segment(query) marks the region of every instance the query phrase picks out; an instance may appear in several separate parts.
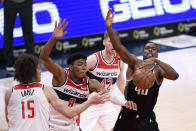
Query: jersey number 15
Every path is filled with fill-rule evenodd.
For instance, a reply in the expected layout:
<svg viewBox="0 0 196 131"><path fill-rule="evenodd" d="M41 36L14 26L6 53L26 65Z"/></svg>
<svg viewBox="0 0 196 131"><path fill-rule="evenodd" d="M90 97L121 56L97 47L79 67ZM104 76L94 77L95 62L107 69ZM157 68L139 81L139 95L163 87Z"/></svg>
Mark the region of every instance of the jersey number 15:
<svg viewBox="0 0 196 131"><path fill-rule="evenodd" d="M34 103L34 100L29 100L27 101L23 101L21 102L22 106L22 118L25 119L25 114L28 113L27 117L30 118L34 118L34 105L33 107ZM30 110L31 112L32 113L29 112Z"/></svg>

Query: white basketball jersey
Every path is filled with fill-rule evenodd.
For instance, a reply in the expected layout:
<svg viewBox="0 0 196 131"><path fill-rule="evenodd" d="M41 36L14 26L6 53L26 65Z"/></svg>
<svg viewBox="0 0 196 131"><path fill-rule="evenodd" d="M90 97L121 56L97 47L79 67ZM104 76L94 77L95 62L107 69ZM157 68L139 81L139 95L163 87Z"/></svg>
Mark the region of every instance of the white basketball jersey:
<svg viewBox="0 0 196 131"><path fill-rule="evenodd" d="M90 106L90 107L81 114L81 124L80 126L82 130L87 131L91 131L95 124L96 123L98 122L104 130L105 131L111 130L111 127L112 129L114 125L118 115L118 113L113 105L110 101L108 101L103 104L99 104ZM120 73L120 58L116 52L114 55L114 56L113 60L109 63L105 60L103 56L102 51L97 51L99 52L94 53L97 58L97 62L95 67L94 69L89 71L87 74L90 79L95 79L99 81L107 90L112 91L114 90L114 84L115 84ZM89 97L90 99L90 97L95 94L93 92Z"/></svg>
<svg viewBox="0 0 196 131"><path fill-rule="evenodd" d="M48 131L49 129L49 118L50 114L49 109L49 104L43 90L44 87L45 86L39 83L32 83L27 85L23 84L19 84L13 87L12 94L9 101L7 109L8 111L8 130L11 131Z"/></svg>
<svg viewBox="0 0 196 131"><path fill-rule="evenodd" d="M66 73L67 73L67 77L65 82L62 86L58 87L53 87L54 91L56 92L60 99L64 101L64 103L71 107L75 105L80 104L86 101L88 97L89 93L89 86L88 88L89 78L86 76L84 77L80 85L73 82L71 78L69 73L69 69L65 69ZM77 116L71 119L67 118L58 112L51 106L50 111L51 115L49 123L50 123L50 131L79 131L79 128L76 122L77 118L78 118Z"/></svg>
<svg viewBox="0 0 196 131"><path fill-rule="evenodd" d="M103 56L102 51L98 51L100 52L96 52L95 55L97 57L97 61L96 66L93 70L89 71L87 74L90 79L95 79L99 81L101 83L102 83L105 88L109 90L112 90L113 84L115 84L118 77L120 73L120 59L117 53L114 54L114 56L113 60L109 63L105 60Z"/></svg>

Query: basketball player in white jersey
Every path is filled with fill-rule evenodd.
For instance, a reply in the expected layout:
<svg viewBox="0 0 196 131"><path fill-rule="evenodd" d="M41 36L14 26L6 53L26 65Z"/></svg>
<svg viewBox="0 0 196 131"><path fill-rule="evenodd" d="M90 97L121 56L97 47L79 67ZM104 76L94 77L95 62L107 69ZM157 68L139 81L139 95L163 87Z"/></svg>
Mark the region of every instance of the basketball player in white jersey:
<svg viewBox="0 0 196 131"><path fill-rule="evenodd" d="M45 86L40 83L41 70L39 60L36 56L31 55L27 54L21 54L16 61L14 66L15 70L14 77L15 80L19 81L19 84L15 85L13 88L6 91L5 100L5 111L6 119L8 123L8 130L11 131L49 131L49 120L50 116L49 107L49 102L55 110L59 112L63 115L69 118L72 118L86 109L92 104L102 103L108 100L109 96L106 94L101 95L99 92L90 102L89 100L77 106L73 107L68 107L63 101L59 99L57 95L51 87Z"/></svg>
<svg viewBox="0 0 196 131"><path fill-rule="evenodd" d="M117 53L114 50L107 32L107 30L104 34L104 41L103 39L104 50L99 51L94 53L87 58L87 66L88 72L87 74L90 78L98 80L99 82L103 84L104 88L111 92L111 93L116 94L116 97L121 97L121 99L125 99L122 93L124 92L125 82L123 74L124 68L124 64ZM103 131L111 131L111 130L114 126L114 125L119 113L114 106L114 105L109 101L103 104L95 105L94 105L88 108L88 109L81 113L80 124L81 129L84 131L91 131L97 122L98 122L100 126L105 130ZM114 31L117 35L119 38L119 33L116 31ZM122 104L118 103L116 104L120 105ZM120 91L118 89L119 87Z"/></svg>
<svg viewBox="0 0 196 131"><path fill-rule="evenodd" d="M94 79L90 79L86 76L87 68L86 59L88 58L84 55L79 53L75 54L68 58L67 65L68 63L69 68L65 69L58 65L54 63L54 62L49 56L51 52L53 47L56 43L57 40L65 36L66 32L67 31L63 32L68 23L63 20L62 24L60 19L58 26L56 21L52 37L50 39L45 45L42 51L41 50L40 58L42 61L46 69L53 74L52 82L53 88L57 94L64 102L66 104L69 106L74 106L78 104L80 104L86 101L88 97L88 95L92 92L99 92L101 91L105 93L109 92L103 87L101 83ZM57 112L52 108L51 107L50 129L50 130L67 131L78 131L80 130L76 123L77 117L70 119L63 116ZM132 102L128 101L128 102L124 100L125 99L120 100L112 94L108 94L110 95L110 100L115 103L118 102L118 103L122 103L122 106L125 106L131 110L134 104Z"/></svg>

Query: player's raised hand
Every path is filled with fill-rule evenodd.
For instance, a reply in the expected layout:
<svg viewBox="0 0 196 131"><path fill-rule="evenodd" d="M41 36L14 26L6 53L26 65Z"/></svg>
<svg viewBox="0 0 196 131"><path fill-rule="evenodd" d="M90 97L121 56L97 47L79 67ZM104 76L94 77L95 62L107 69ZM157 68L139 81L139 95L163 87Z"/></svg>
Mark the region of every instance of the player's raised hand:
<svg viewBox="0 0 196 131"><path fill-rule="evenodd" d="M60 39L65 36L65 35L67 32L66 30L65 32L66 25L67 27L68 21L67 23L65 19L64 18L62 23L61 24L62 19L61 18L59 22L58 25L56 20L55 25L55 26L52 37L56 39Z"/></svg>
<svg viewBox="0 0 196 131"><path fill-rule="evenodd" d="M112 8L110 8L107 14L106 19L106 28L110 28L113 22L114 17L115 13L114 11L111 16Z"/></svg>

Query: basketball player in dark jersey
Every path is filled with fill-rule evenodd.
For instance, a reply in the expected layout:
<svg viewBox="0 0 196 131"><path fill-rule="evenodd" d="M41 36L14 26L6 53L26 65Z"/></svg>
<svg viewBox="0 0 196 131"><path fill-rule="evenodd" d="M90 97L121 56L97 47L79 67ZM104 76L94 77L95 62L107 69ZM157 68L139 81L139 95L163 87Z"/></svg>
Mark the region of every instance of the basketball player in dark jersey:
<svg viewBox="0 0 196 131"><path fill-rule="evenodd" d="M112 44L117 53L118 53L123 61L127 64L128 64L128 68L126 74L127 80L127 84L125 88L125 96L126 100L130 100L136 102L138 111L128 110L123 107L122 108L120 112L114 128L114 131L159 131L158 125L156 121L155 114L153 111L155 104L156 104L159 91L159 89L162 83L164 78L171 80L176 80L179 76L177 72L169 65L157 59L158 55L158 51L157 46L153 43L147 43L144 47L142 55L143 55L143 61L139 59L134 55L130 53L129 52L121 43L119 39L114 35L116 35L113 31L111 26L113 21L114 15L114 13L111 15L112 8L108 12L106 19L106 27ZM154 83L151 88L144 90L139 89L135 86L133 82L132 77L135 71L139 68L145 68L143 67L147 68L148 67L154 73L155 79Z"/></svg>

